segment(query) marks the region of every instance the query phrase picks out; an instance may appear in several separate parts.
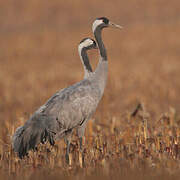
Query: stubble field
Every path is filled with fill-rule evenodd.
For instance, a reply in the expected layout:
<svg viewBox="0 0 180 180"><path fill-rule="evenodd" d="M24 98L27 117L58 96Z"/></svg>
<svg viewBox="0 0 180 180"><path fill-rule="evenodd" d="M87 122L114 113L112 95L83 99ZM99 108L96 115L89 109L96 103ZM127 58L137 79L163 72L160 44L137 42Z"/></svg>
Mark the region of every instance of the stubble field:
<svg viewBox="0 0 180 180"><path fill-rule="evenodd" d="M0 179L64 179L151 179L176 179L180 178L180 88L180 40L179 36L180 22L180 3L176 0L172 1L162 0L141 1L137 0L130 2L94 0L85 2L78 0L74 2L61 0L47 1L34 0L13 2L8 0L1 2L0 13L0 121ZM35 110L57 91L83 79L83 69L78 54L77 47L79 42L85 37L92 37L91 25L95 18L105 16L114 22L123 26L124 30L104 29L103 37L108 53L109 67L108 82L102 99L95 114L86 128L86 140L83 155L79 151L77 138L74 132L71 148L70 165L65 164L65 145L62 139L52 148L47 144L38 146L38 151L29 153L29 156L20 161L13 152L11 146L11 137L17 127L23 124ZM94 70L98 61L98 52L93 50L88 54Z"/></svg>

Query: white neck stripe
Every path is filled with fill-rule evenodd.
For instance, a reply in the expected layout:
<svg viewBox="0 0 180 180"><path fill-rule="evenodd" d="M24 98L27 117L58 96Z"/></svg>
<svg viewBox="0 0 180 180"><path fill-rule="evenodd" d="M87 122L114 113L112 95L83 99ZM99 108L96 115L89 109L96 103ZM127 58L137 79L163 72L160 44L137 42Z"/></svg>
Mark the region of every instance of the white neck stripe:
<svg viewBox="0 0 180 180"><path fill-rule="evenodd" d="M104 23L102 19L98 20L95 20L92 27L92 31L94 32L95 30L99 25Z"/></svg>

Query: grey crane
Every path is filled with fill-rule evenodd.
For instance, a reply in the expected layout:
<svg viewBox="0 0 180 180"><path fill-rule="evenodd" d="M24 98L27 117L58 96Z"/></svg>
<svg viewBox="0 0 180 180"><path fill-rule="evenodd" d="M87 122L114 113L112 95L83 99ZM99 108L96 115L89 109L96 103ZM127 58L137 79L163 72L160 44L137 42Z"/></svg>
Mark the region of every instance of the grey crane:
<svg viewBox="0 0 180 180"><path fill-rule="evenodd" d="M93 32L97 42L99 49L100 53L100 57L98 65L94 73L93 71L90 76L85 76L85 78L79 82L73 85L63 89L58 92L53 96L31 116L29 120L22 126L16 129L16 131L13 137L13 142L12 142L14 151L17 152L20 158L24 157L30 149L34 149L39 142L44 143L47 139L51 145L54 145L56 139L59 139L64 137L67 145L66 154L67 162L69 157L70 138L73 129L77 129L78 135L80 142L80 147L82 150L82 140L87 122L95 111L101 98L103 94L106 83L108 70L108 66L107 59L106 50L101 37L102 28L103 29L110 26L115 27L121 28L121 26L115 24L110 22L106 17L102 17L96 19L93 24Z"/></svg>
<svg viewBox="0 0 180 180"><path fill-rule="evenodd" d="M25 155L26 155L28 150L33 149L34 149L35 146L31 147L33 145L29 144L29 146L28 143L33 143L31 142L35 140L38 142L36 138L40 138L37 136L39 136L37 132L34 134L34 133L30 131L34 129L30 128L34 119L33 119L30 121L31 117L25 124L26 125L17 128L14 135L13 136L12 141L12 145L15 152L17 152L19 157L21 158ZM88 56L87 55L87 51L91 49L98 49L97 46L96 42L93 39L89 38L84 38L79 44L78 49L79 55L84 68L84 79L86 79L92 72L92 68L89 62ZM44 135L45 135L44 139L44 141L47 137L52 145L54 144L52 137L53 136L48 136L51 135L47 133L45 129L45 132L43 132L47 134L42 134L41 133L42 139ZM52 98L54 97L50 98L48 102L50 102ZM38 109L44 108L44 106L42 106ZM41 126L41 120L39 125ZM31 138L34 136L34 140ZM26 130L28 132L23 132ZM23 149L23 145L25 149ZM39 127L40 129L42 128L40 127ZM68 141L66 140L65 140L66 142ZM47 102L45 105L46 106ZM29 120L30 122L28 122ZM31 135L32 137L30 137ZM25 144L26 142L27 144ZM36 128L36 125L35 126ZM36 136L38 137L35 137ZM69 150L69 147L68 148Z"/></svg>

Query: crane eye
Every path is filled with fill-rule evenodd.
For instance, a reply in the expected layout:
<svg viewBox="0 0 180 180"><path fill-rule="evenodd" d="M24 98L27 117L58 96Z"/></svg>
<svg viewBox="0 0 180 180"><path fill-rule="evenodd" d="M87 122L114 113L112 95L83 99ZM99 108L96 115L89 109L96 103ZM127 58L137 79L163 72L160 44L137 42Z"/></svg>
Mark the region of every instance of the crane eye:
<svg viewBox="0 0 180 180"><path fill-rule="evenodd" d="M109 24L109 19L105 17L99 17L101 18L97 18L97 20L102 20L104 22L102 23Z"/></svg>
<svg viewBox="0 0 180 180"><path fill-rule="evenodd" d="M103 21L105 24L109 24L109 20L106 18L104 18Z"/></svg>

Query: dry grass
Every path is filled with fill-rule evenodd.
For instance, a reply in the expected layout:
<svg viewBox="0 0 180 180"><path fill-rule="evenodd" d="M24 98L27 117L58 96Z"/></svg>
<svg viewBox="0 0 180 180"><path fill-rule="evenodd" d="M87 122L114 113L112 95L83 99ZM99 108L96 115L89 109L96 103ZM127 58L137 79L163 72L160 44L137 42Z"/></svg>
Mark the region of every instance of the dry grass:
<svg viewBox="0 0 180 180"><path fill-rule="evenodd" d="M1 24L0 33L0 124L0 179L63 179L101 179L178 179L180 172L180 116L179 101L180 83L179 79L180 73L180 40L178 36L180 25L180 1L152 0L148 2L137 0L130 2L109 1L95 0L83 2L78 0L74 3L62 0L44 1L37 0L12 2L8 1L1 2L0 19ZM91 24L94 18L102 15L106 16L125 27L123 31L104 30L104 40L108 50L109 64L109 77L104 96L93 119L89 122L86 132L86 141L83 155L79 154L77 138L74 133L71 149L71 165L67 167L64 157L65 146L63 141L57 142L54 148L47 144L38 146L38 152L30 152L29 156L23 160L18 159L11 149L11 137L17 127L25 122L33 112L58 90L79 81L83 76L81 64L77 52L77 43L86 36L92 36L91 29ZM97 52L90 52L90 58L94 68L97 62Z"/></svg>

